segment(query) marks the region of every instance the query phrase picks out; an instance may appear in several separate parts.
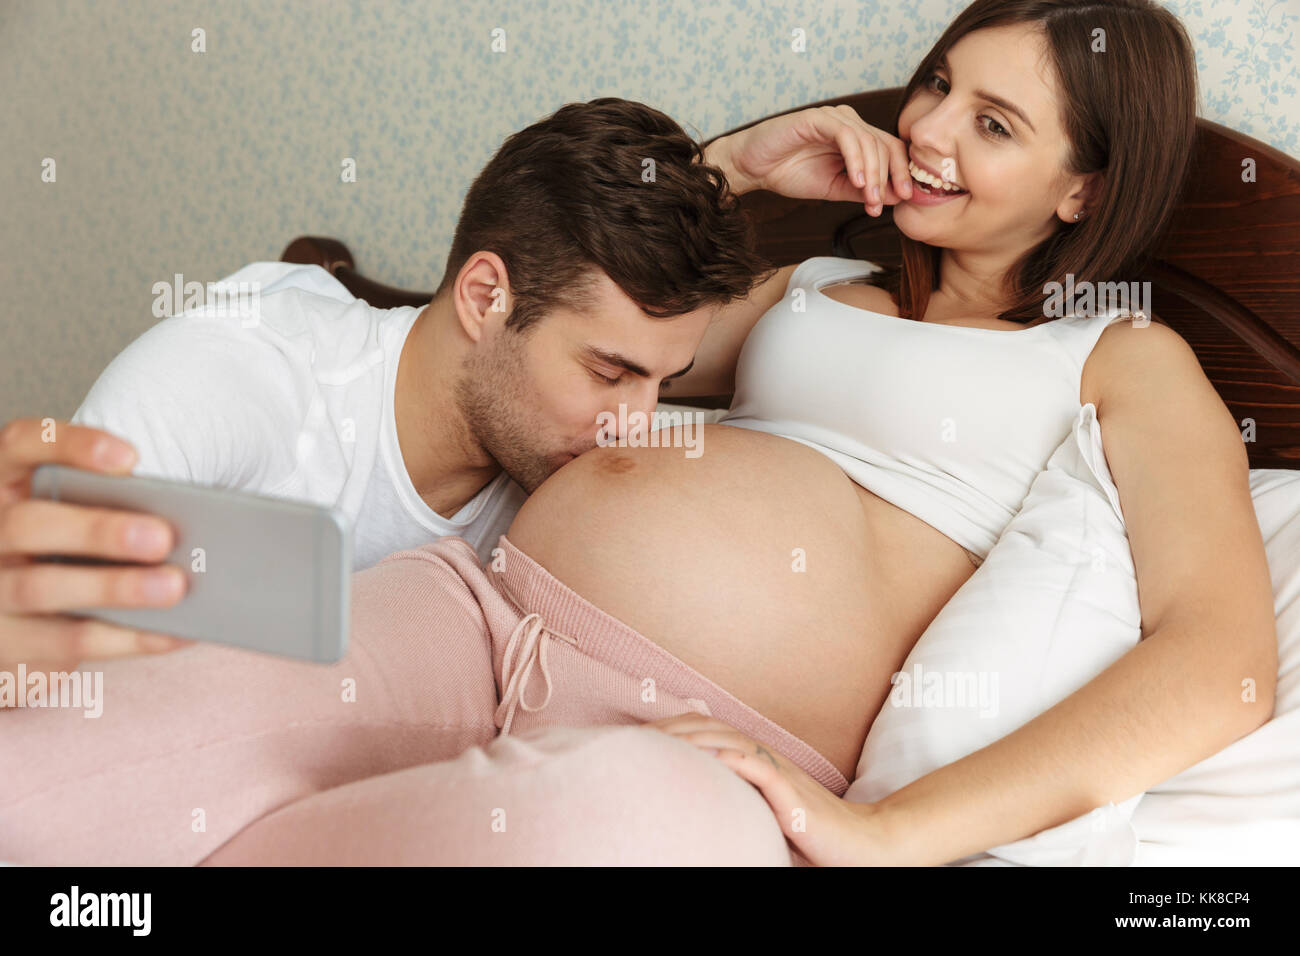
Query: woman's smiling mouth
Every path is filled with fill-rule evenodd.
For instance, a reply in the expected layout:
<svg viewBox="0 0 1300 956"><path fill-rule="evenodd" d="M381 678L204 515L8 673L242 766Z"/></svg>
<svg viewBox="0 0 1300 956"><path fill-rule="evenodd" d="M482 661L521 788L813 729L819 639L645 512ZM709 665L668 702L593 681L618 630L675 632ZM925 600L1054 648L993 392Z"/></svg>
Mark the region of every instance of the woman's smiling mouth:
<svg viewBox="0 0 1300 956"><path fill-rule="evenodd" d="M914 185L911 201L919 205L937 205L965 195L969 192L950 181L946 181L924 167L909 159L909 169Z"/></svg>

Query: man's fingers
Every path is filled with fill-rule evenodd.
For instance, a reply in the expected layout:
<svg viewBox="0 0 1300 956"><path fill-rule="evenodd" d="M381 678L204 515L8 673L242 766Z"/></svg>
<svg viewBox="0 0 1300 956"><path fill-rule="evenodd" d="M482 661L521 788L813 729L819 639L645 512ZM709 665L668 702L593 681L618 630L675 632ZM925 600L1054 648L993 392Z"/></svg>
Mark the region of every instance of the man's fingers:
<svg viewBox="0 0 1300 956"><path fill-rule="evenodd" d="M0 484L8 483L26 475L31 469L45 463L56 463L111 474L129 474L138 454L129 443L102 430L51 419L30 417L11 420L0 431Z"/></svg>
<svg viewBox="0 0 1300 956"><path fill-rule="evenodd" d="M54 671L75 669L81 661L102 660L164 652L188 646L195 642L155 632L121 627L94 619L50 616L20 618L8 617L0 618L0 671L14 672L20 661L29 672L40 668Z"/></svg>
<svg viewBox="0 0 1300 956"><path fill-rule="evenodd" d="M35 468L48 462L108 474L129 474L139 456L130 444L102 430L48 418L30 418L12 420L0 428L0 561L0 671L11 671L18 666L71 670L81 662L173 650L193 642L163 634L120 626L90 618L49 613L88 607L171 606L186 593L185 575L175 567L105 566L32 561L28 555L62 555L128 562L161 562L173 548L174 534L169 524L156 516L28 498L30 475ZM154 529L153 539L135 529ZM151 589L150 582L164 585Z"/></svg>
<svg viewBox="0 0 1300 956"><path fill-rule="evenodd" d="M165 607L173 605L185 595L187 581L183 572L174 566L146 567L109 567L81 566L57 563L31 562L27 564L0 569L0 612L19 615L42 614L97 607Z"/></svg>
<svg viewBox="0 0 1300 956"><path fill-rule="evenodd" d="M63 555L100 558L117 561L157 562L165 558L174 546L174 534L170 525L162 519L152 515L91 506L76 505L36 498L20 501L0 511L0 554Z"/></svg>

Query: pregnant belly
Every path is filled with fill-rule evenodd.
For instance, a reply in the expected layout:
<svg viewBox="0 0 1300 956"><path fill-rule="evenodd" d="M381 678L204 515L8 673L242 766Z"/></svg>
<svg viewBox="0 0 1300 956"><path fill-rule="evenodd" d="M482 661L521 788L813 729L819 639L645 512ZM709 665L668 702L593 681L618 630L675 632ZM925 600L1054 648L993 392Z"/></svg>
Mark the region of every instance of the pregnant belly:
<svg viewBox="0 0 1300 956"><path fill-rule="evenodd" d="M671 429L661 447L596 448L555 472L527 501L506 533L511 541L577 593L642 634L823 754L851 781L866 734L914 642L975 568L961 547L930 526L853 483L829 458L798 442L739 427L706 424L693 459Z"/></svg>

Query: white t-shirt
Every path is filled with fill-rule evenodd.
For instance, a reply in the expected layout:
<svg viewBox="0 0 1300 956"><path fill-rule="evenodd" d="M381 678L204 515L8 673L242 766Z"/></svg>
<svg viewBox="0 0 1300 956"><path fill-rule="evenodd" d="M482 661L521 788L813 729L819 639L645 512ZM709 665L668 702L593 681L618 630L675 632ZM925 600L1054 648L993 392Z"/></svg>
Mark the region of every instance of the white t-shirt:
<svg viewBox="0 0 1300 956"><path fill-rule="evenodd" d="M380 311L357 299L321 267L269 262L251 264L222 281L260 283L257 323L198 309L163 319L124 349L100 375L71 421L104 429L133 443L139 453L135 475L169 478L334 506L352 523L354 571L369 567L388 554L454 534L466 538L485 562L527 495L502 471L449 520L436 513L418 496L402 460L393 414L397 363L405 338L420 310L412 306Z"/></svg>

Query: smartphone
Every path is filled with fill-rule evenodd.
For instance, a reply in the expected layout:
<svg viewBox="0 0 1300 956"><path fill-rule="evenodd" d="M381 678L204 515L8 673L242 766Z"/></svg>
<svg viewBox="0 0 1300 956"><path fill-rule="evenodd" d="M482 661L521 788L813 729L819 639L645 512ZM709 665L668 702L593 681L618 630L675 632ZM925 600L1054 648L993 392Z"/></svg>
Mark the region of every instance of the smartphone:
<svg viewBox="0 0 1300 956"><path fill-rule="evenodd" d="M166 608L79 608L67 613L197 640L210 641L282 656L326 663L338 661L346 651L350 619L351 531L348 520L337 510L309 503L150 477L111 476L49 463L36 468L32 481L31 496L74 504L150 513L172 524L176 544L164 562L178 566L187 576L187 591L179 602ZM116 563L77 556L54 556L43 560L88 564Z"/></svg>

